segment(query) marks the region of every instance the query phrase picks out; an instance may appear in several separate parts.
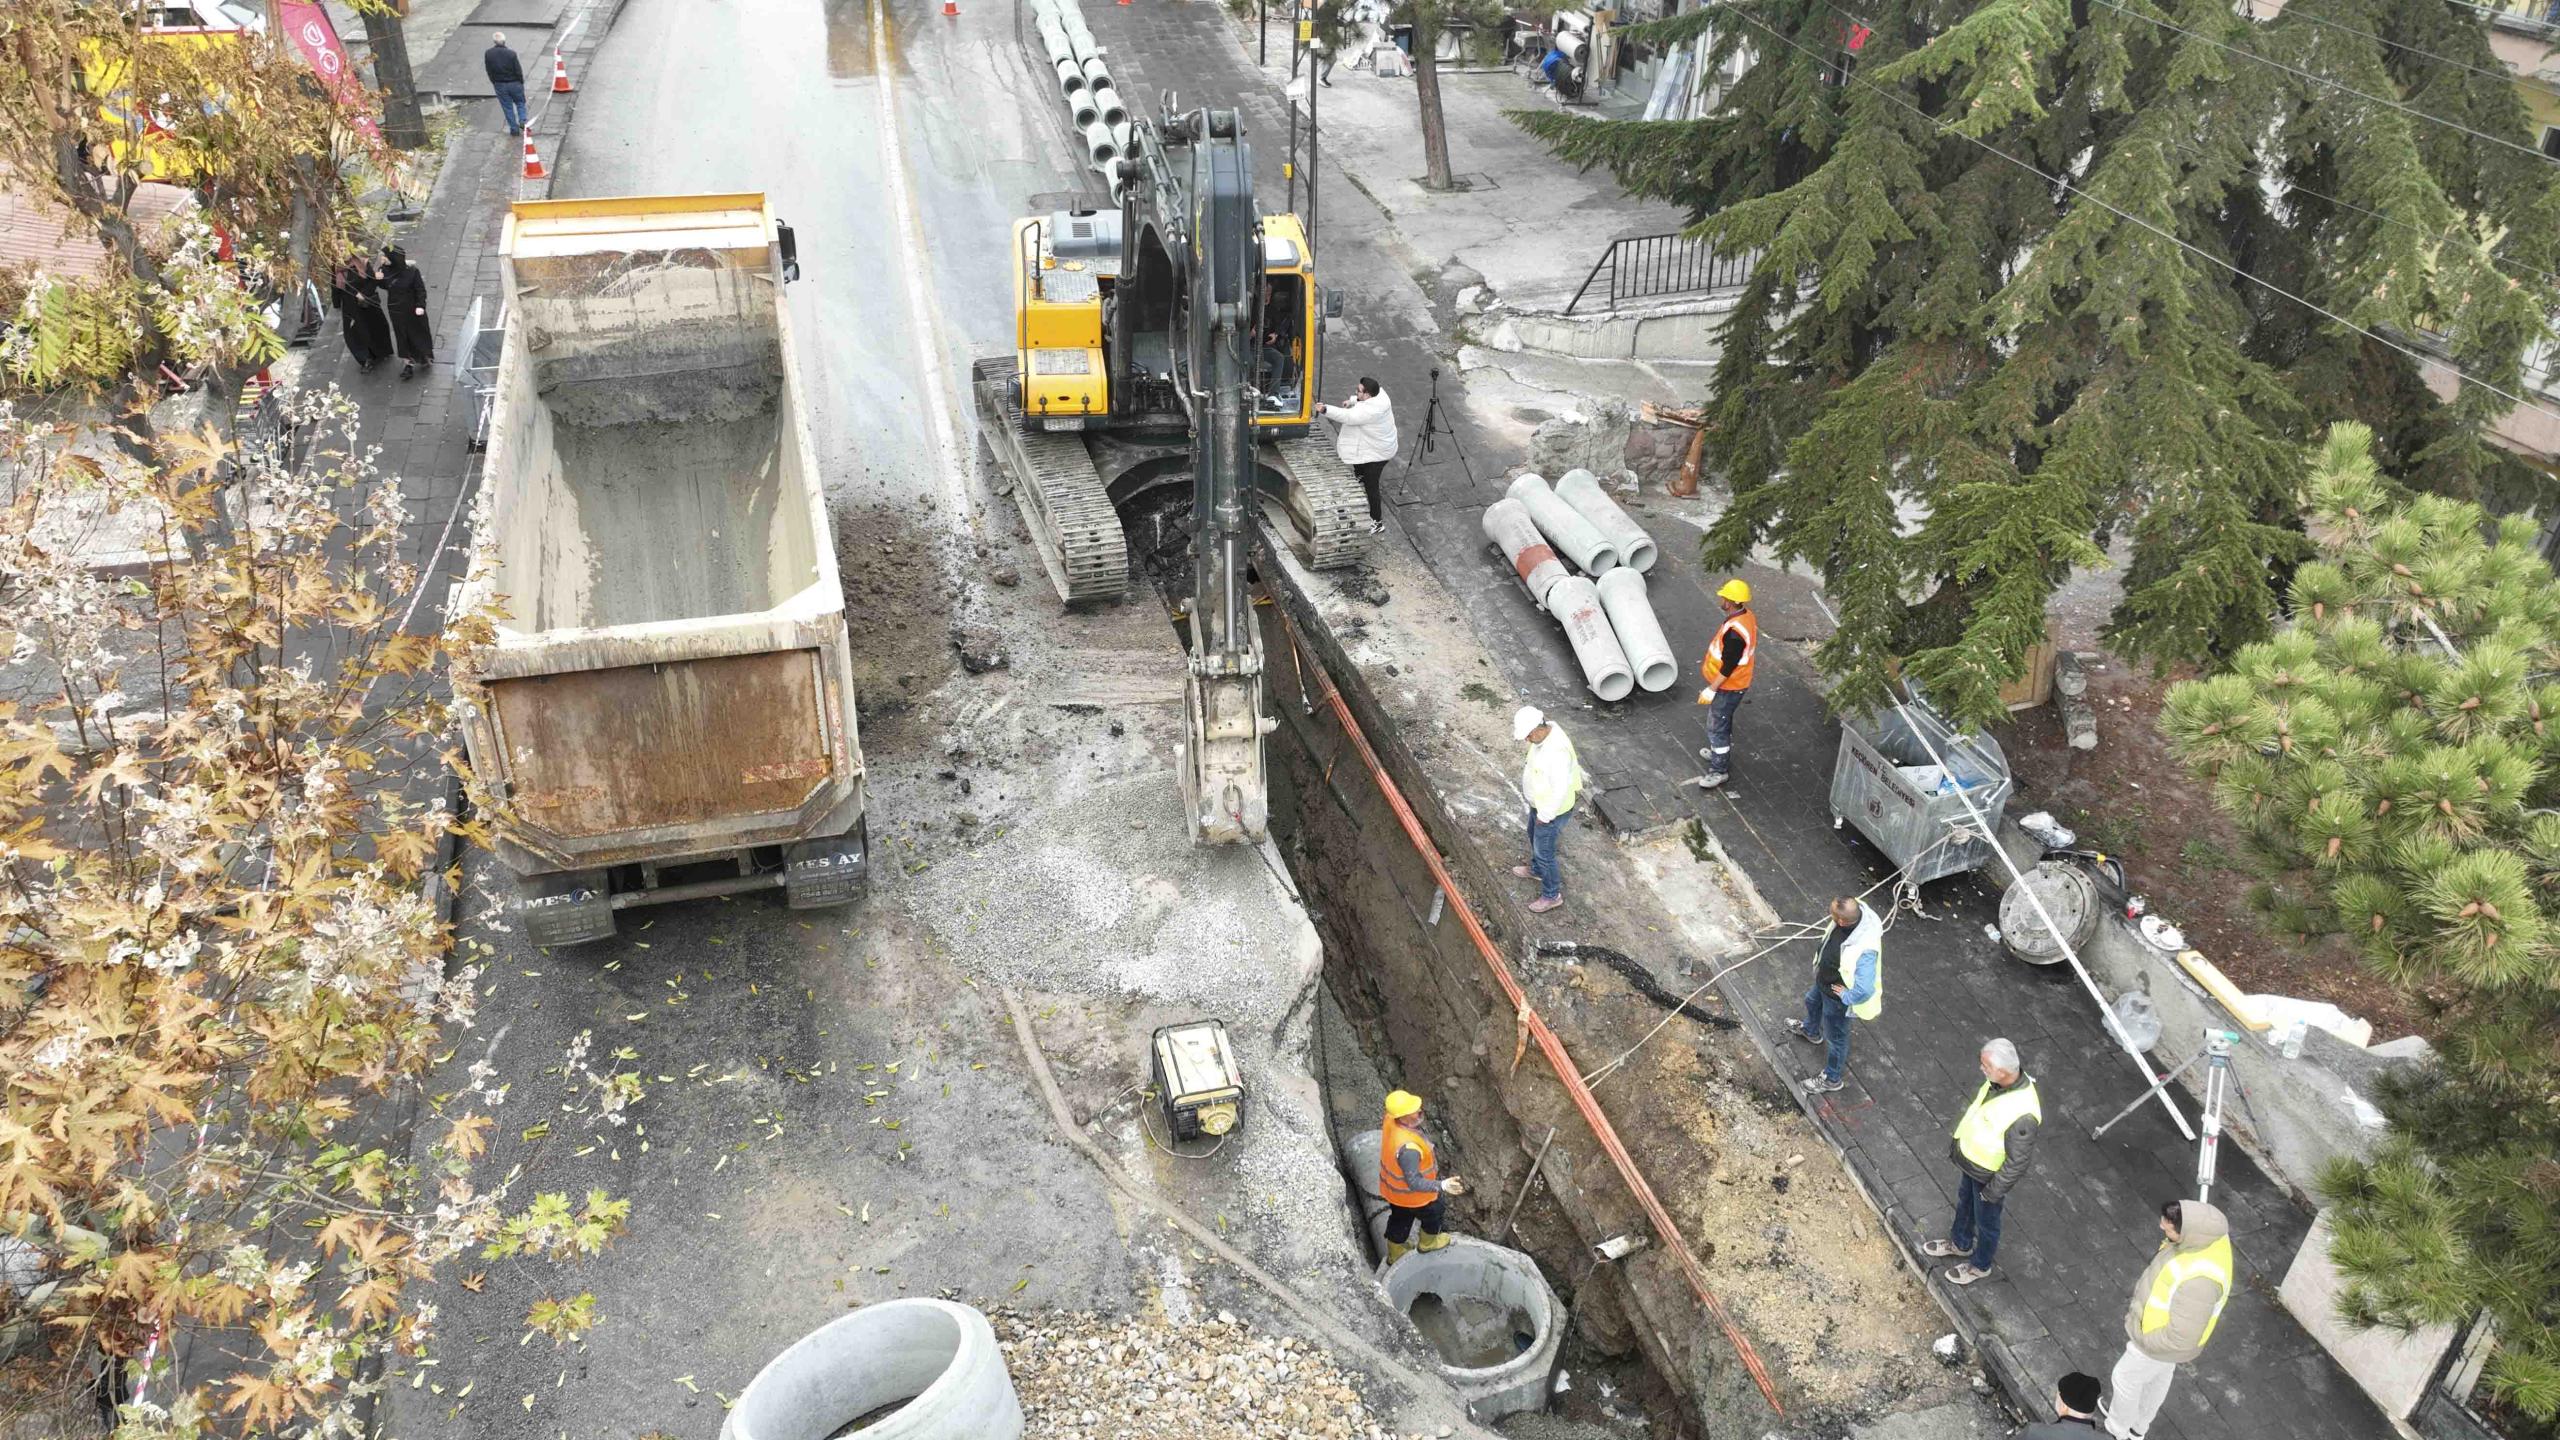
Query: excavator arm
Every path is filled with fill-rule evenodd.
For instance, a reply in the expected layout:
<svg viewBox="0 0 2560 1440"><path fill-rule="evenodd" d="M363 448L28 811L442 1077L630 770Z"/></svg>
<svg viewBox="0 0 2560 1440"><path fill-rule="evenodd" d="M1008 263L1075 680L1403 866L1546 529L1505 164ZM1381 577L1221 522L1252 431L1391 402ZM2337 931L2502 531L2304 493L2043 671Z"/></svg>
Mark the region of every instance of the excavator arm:
<svg viewBox="0 0 2560 1440"><path fill-rule="evenodd" d="M1242 120L1237 111L1199 109L1138 124L1123 185L1125 254L1120 315L1166 317L1174 385L1191 422L1194 477L1193 594L1186 694L1187 736L1179 762L1194 838L1210 843L1257 842L1267 834L1268 793L1261 740L1274 725L1263 713L1263 650L1247 584L1255 451L1252 423L1263 277L1263 244ZM1168 294L1146 297L1127 292L1132 281L1166 285Z"/></svg>

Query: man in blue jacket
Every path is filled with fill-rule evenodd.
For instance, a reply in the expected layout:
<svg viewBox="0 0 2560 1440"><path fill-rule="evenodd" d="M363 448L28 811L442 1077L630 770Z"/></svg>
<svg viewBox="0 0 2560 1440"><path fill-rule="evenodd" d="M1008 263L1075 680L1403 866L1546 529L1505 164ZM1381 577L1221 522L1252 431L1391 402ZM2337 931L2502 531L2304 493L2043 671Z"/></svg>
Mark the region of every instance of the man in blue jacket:
<svg viewBox="0 0 2560 1440"><path fill-rule="evenodd" d="M1881 1016L1881 918L1854 898L1835 899L1830 910L1831 926L1820 950L1814 984L1804 996L1805 1019L1786 1021L1788 1032L1806 1043L1828 1046L1823 1073L1802 1082L1804 1090L1817 1094L1841 1091L1850 1049L1849 1019L1872 1021Z"/></svg>
<svg viewBox="0 0 2560 1440"><path fill-rule="evenodd" d="M499 102L511 136L521 134L527 122L527 111L524 77L518 55L506 43L503 33L493 34L491 46L484 52L484 71Z"/></svg>

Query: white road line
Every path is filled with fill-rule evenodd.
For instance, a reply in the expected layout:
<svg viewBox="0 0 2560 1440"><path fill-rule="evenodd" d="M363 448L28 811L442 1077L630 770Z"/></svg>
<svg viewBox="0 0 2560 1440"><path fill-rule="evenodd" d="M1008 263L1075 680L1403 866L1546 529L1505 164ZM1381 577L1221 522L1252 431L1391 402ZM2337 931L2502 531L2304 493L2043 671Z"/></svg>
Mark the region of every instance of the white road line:
<svg viewBox="0 0 2560 1440"><path fill-rule="evenodd" d="M920 351L927 405L940 454L939 479L949 522L955 533L967 534L975 525L967 500L965 453L960 445L945 374L946 361L938 312L931 289L930 252L925 243L917 204L903 158L894 65L888 46L888 21L885 0L869 0L870 37L880 111L879 141L900 228L906 237L905 276L907 296Z"/></svg>

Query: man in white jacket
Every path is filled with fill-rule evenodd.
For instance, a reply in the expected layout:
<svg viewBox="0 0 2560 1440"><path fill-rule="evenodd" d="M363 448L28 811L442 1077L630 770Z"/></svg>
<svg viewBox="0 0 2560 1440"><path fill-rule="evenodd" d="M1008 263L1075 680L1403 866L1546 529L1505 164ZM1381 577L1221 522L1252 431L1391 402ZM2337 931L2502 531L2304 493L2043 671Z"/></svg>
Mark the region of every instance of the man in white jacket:
<svg viewBox="0 0 2560 1440"><path fill-rule="evenodd" d="M1557 846L1565 821L1575 806L1584 777L1573 742L1535 707L1523 707L1514 714L1514 737L1528 746L1520 785L1526 801L1530 862L1514 867L1514 875L1538 880L1541 894L1526 907L1541 914L1563 905L1562 871Z"/></svg>
<svg viewBox="0 0 2560 1440"><path fill-rule="evenodd" d="M1342 406L1329 406L1319 402L1313 409L1337 427L1337 456L1356 471L1363 487L1371 518L1370 534L1380 534L1385 530L1380 493L1380 481L1385 464L1396 456L1399 443L1391 405L1375 377L1360 377L1354 398Z"/></svg>

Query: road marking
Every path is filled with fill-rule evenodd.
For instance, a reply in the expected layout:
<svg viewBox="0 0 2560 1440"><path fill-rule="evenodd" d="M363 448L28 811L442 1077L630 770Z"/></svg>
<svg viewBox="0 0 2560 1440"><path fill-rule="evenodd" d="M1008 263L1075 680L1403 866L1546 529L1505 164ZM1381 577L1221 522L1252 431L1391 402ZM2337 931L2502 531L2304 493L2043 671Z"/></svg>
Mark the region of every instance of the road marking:
<svg viewBox="0 0 2560 1440"><path fill-rule="evenodd" d="M940 454L939 478L951 525L956 532L967 533L975 524L967 500L964 463L945 375L946 362L938 313L930 287L930 260L912 187L903 159L894 67L888 47L885 0L869 0L870 37L881 119L879 138L890 190L907 246L906 287L911 316L922 354L927 405Z"/></svg>

